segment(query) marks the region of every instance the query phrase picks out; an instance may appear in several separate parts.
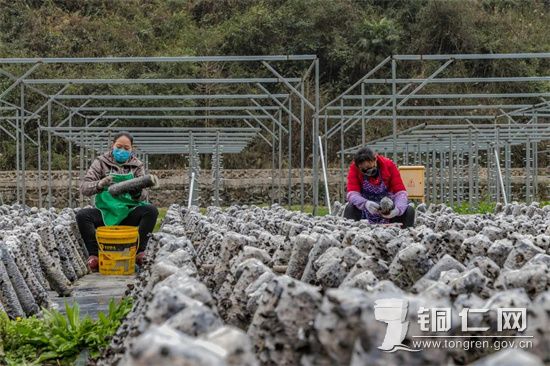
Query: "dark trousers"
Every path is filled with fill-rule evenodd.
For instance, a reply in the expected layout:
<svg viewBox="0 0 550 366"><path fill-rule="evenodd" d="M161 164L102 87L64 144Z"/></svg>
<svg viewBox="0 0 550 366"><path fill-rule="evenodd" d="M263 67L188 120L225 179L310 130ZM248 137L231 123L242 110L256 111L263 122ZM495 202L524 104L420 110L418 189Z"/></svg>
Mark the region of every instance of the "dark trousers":
<svg viewBox="0 0 550 366"><path fill-rule="evenodd" d="M395 217L389 220L391 224L392 223L398 223L402 224L402 228L414 227L415 215L415 210L412 206L408 206L404 214L400 216ZM357 221L361 220L362 215L362 211L357 208L352 204L348 202L345 209L344 213L344 217L352 220Z"/></svg>
<svg viewBox="0 0 550 366"><path fill-rule="evenodd" d="M146 247L149 235L154 229L158 215L158 211L156 207L152 205L145 205L134 208L124 220L118 225L139 226L139 241L138 253L144 251ZM80 210L76 214L76 220L83 240L90 255L98 256L98 244L96 240L96 227L105 226L100 210L96 208L85 208Z"/></svg>

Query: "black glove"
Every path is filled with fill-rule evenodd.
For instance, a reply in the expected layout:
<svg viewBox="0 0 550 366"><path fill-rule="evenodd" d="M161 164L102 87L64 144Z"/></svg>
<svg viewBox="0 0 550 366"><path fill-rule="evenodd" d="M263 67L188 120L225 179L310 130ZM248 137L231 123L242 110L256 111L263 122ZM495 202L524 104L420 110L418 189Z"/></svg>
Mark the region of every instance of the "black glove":
<svg viewBox="0 0 550 366"><path fill-rule="evenodd" d="M128 192L130 195L134 200L138 200L141 197L142 193L142 189L137 189Z"/></svg>

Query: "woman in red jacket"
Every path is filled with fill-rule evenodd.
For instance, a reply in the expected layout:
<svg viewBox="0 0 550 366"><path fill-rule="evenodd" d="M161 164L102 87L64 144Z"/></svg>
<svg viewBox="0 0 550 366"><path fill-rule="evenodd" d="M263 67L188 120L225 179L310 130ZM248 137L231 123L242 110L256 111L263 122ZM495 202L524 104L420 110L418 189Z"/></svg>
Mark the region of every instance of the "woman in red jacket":
<svg viewBox="0 0 550 366"><path fill-rule="evenodd" d="M401 223L404 228L414 226L415 214L414 208L408 205L408 195L398 169L393 161L376 153L368 147L359 150L350 166L347 179L347 203L343 217L354 220L366 219L372 224ZM380 210L380 201L385 197L389 197L393 202L393 209L388 213L383 214Z"/></svg>

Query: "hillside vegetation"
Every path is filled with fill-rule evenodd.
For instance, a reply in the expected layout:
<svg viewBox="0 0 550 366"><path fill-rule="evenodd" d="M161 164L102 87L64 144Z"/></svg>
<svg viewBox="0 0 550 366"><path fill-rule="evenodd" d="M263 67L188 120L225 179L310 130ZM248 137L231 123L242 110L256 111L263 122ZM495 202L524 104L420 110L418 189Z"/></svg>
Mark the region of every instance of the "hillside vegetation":
<svg viewBox="0 0 550 366"><path fill-rule="evenodd" d="M393 54L545 52L550 51L550 1L514 0L443 1L433 0L390 1L314 0L271 1L235 0L0 0L0 57L74 57L287 54L316 54L320 57L321 105L340 93L386 57ZM249 75L270 76L269 71L260 66L203 63L182 65L171 64L155 65L146 64L57 67L42 66L33 73L33 77L63 76L108 77L162 77L168 75L205 77L244 76ZM495 76L514 75L550 75L550 62L520 62L457 63L447 75ZM225 166L229 168L265 168L271 165L271 148L259 139L238 157L226 157ZM170 85L154 89L163 93L217 93L227 91L227 86L207 85ZM0 169L14 169L15 144L0 130ZM150 86L103 86L95 92L132 93L150 93ZM54 139L54 168L66 169L66 143L60 139ZM185 159L175 156L155 158L152 168L181 167ZM381 122L368 132L370 137L379 137L390 131L389 124ZM27 108L33 110L45 102L44 98L34 93L27 95ZM434 68L434 64L428 64L419 69L400 68L399 73L424 75ZM281 63L279 68L289 74L299 75L308 65L286 67ZM532 91L550 91L549 83L531 83ZM29 147L29 168L34 168L36 149ZM9 71L20 76L25 70L18 66L9 66ZM0 80L0 91L12 83L3 76ZM95 91L85 85L72 90L83 93ZM19 95L15 90L7 99L19 104ZM62 120L61 110L54 109L54 119ZM28 129L35 135L36 122L29 122ZM298 152L299 139L294 139L294 153ZM54 93L56 88L44 86L49 93ZM160 125L169 126L177 123L163 121ZM460 85L458 91L467 91L467 85ZM196 105L207 105L208 101L199 101ZM408 126L406 121L399 126L404 128ZM135 102L135 106L147 104Z"/></svg>

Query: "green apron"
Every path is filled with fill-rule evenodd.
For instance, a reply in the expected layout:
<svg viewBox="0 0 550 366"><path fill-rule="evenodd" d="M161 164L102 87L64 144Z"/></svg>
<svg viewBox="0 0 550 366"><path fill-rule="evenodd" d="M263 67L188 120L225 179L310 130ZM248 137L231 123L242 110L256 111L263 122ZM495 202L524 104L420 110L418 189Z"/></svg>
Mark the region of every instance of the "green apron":
<svg viewBox="0 0 550 366"><path fill-rule="evenodd" d="M108 192L108 187L105 187L102 192L98 193L95 198L95 205L97 209L99 209L102 215L105 226L111 226L120 224L129 214L135 207L148 204L148 202L134 200L128 192L115 197ZM116 174L110 173L113 177L113 183L117 183L128 180L133 179L134 177L133 173L123 174Z"/></svg>

